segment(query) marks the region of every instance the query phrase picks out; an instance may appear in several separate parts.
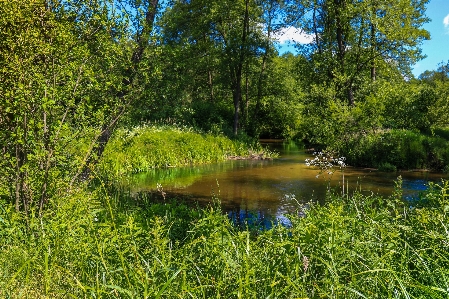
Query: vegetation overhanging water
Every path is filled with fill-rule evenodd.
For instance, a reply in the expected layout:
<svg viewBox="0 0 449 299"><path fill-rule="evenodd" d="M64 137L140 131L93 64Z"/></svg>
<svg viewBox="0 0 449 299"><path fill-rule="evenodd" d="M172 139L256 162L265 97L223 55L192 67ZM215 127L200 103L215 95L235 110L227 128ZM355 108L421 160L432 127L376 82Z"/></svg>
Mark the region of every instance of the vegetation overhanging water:
<svg viewBox="0 0 449 299"><path fill-rule="evenodd" d="M2 0L0 7L0 290L0 298L432 298L448 298L449 281L449 183L432 184L412 204L404 199L404 181L382 197L367 190L374 177L357 173L357 168L334 172L329 185L327 177L314 178L317 170L304 168L304 162L285 159L260 162L237 161L221 164L226 171L216 175L213 164L233 156L269 156L254 141L262 137L285 138L344 155L350 165L392 171L403 169L429 169L449 172L449 61L414 78L411 71L415 63L424 57L419 46L431 36L425 28L427 0L298 1L202 0L178 1L96 0ZM167 168L171 171L160 175L156 193L162 200L156 204L145 192L124 192L113 184L128 173L140 173L157 168ZM285 216L291 225L265 230L235 225L224 212L253 210ZM177 174L189 169L178 167L198 163L211 164L209 183L193 193L195 200L206 198L207 206L189 206L170 197L170 177L185 191L206 175L193 166L181 180ZM306 43L296 43L297 52L280 55L276 48L277 32L285 32L296 29L312 38ZM301 194L311 182L321 185L305 196ZM293 177L298 173L308 173L306 183ZM247 190L235 182L250 186L260 178L261 184Z"/></svg>
<svg viewBox="0 0 449 299"><path fill-rule="evenodd" d="M401 175L404 198L413 198L426 189L429 182L437 182L448 175L440 172L416 171L384 172L373 169L366 169L350 167L342 169L332 169L333 174L322 173L315 167L307 167L304 160L313 156L302 147L292 142L285 142L273 140L261 143L272 151L279 153L280 157L272 160L234 160L211 164L190 166L175 168L156 169L134 175L125 181L125 189L129 188L132 193L152 193L155 200L162 199L161 190L171 196L204 206L211 203L213 197L219 200L223 209L235 222L248 222L262 225L266 227L271 227L272 222L289 223L285 215L293 213L302 205L311 201L324 203L328 189L341 194L359 192L366 195L372 194L386 196L391 193L394 188L397 177Z"/></svg>

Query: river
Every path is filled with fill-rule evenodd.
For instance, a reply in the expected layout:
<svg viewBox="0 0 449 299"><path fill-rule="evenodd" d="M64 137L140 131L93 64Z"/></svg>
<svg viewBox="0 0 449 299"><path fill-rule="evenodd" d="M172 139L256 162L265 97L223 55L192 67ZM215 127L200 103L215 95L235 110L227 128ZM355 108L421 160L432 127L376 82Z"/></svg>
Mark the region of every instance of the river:
<svg viewBox="0 0 449 299"><path fill-rule="evenodd" d="M404 196L413 196L426 188L426 184L430 181L438 181L449 176L444 174L423 171L381 172L375 170L347 167L341 170L337 168L331 175L325 174L320 174L320 170L305 164L305 159L314 157L310 154L307 154L304 149L291 142L269 142L263 144L273 150L279 152L280 157L272 160L233 160L220 163L177 168L161 169L135 175L129 183L131 192L148 192L160 193L161 189L168 194L175 194L191 202L198 202L201 206L211 202L216 198L220 200L223 211L227 212L236 221L250 217L260 221L270 221L274 218L281 222L287 221L284 215L295 212L300 204L305 204L312 200L323 202L328 187L337 192L353 194L356 190L365 194L379 194L387 196L391 193L395 185L396 178L400 175L403 180L403 186ZM158 191L157 184L161 186Z"/></svg>

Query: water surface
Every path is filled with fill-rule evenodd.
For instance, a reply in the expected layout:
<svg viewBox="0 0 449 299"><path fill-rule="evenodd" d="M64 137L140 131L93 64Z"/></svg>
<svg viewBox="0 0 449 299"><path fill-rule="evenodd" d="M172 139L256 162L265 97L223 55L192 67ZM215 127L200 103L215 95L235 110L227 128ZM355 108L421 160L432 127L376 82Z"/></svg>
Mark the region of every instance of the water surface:
<svg viewBox="0 0 449 299"><path fill-rule="evenodd" d="M305 166L305 159L314 157L293 143L272 142L264 144L271 149L279 152L281 158L270 160L236 160L213 164L178 168L159 169L146 173L135 175L130 182L132 192L157 192L157 184L160 184L165 192L179 195L201 204L210 203L215 197L220 200L224 211L228 212L234 218L246 218L250 213L260 219L271 219L276 218L282 221L285 214L294 212L299 204L311 201L323 201L328 187L338 192L352 193L357 190L365 194L375 194L390 195L395 185L395 180L400 174L403 179L403 187L405 196L411 196L426 188L427 181L438 181L443 177L448 177L440 173L432 173L423 171L413 172L408 171L393 173L387 173L374 170L348 167L342 170L334 169L333 175L321 174L318 168Z"/></svg>

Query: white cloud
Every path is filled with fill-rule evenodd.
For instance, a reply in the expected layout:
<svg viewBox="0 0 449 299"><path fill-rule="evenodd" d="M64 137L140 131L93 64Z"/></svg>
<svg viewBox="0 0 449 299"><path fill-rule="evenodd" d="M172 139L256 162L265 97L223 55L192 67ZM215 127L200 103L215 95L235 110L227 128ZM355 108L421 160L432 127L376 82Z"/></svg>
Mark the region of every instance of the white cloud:
<svg viewBox="0 0 449 299"><path fill-rule="evenodd" d="M305 44L311 43L314 39L313 35L307 34L305 33L301 30L294 27L287 27L282 29L274 35L274 37L278 42L282 44L288 42L295 42Z"/></svg>
<svg viewBox="0 0 449 299"><path fill-rule="evenodd" d="M443 23L445 27L449 29L449 14L443 19Z"/></svg>

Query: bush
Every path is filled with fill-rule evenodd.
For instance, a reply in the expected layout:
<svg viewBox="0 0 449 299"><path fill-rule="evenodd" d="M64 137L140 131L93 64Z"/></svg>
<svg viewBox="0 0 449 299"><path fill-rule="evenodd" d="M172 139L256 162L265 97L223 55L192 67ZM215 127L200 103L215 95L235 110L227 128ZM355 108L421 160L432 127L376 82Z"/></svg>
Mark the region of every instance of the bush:
<svg viewBox="0 0 449 299"><path fill-rule="evenodd" d="M368 167L376 167L381 168L388 164L399 169L427 169L442 170L449 162L449 142L443 138L425 135L415 131L405 130L391 130L379 132L369 133L364 135L354 136L345 143L337 144L335 150L342 155L347 157L348 164L355 166Z"/></svg>
<svg viewBox="0 0 449 299"><path fill-rule="evenodd" d="M387 162L385 163L383 163L378 166L378 170L384 172L395 172L397 171L396 166L393 165Z"/></svg>
<svg viewBox="0 0 449 299"><path fill-rule="evenodd" d="M444 173L449 173L449 163L448 166L447 164L443 170Z"/></svg>

